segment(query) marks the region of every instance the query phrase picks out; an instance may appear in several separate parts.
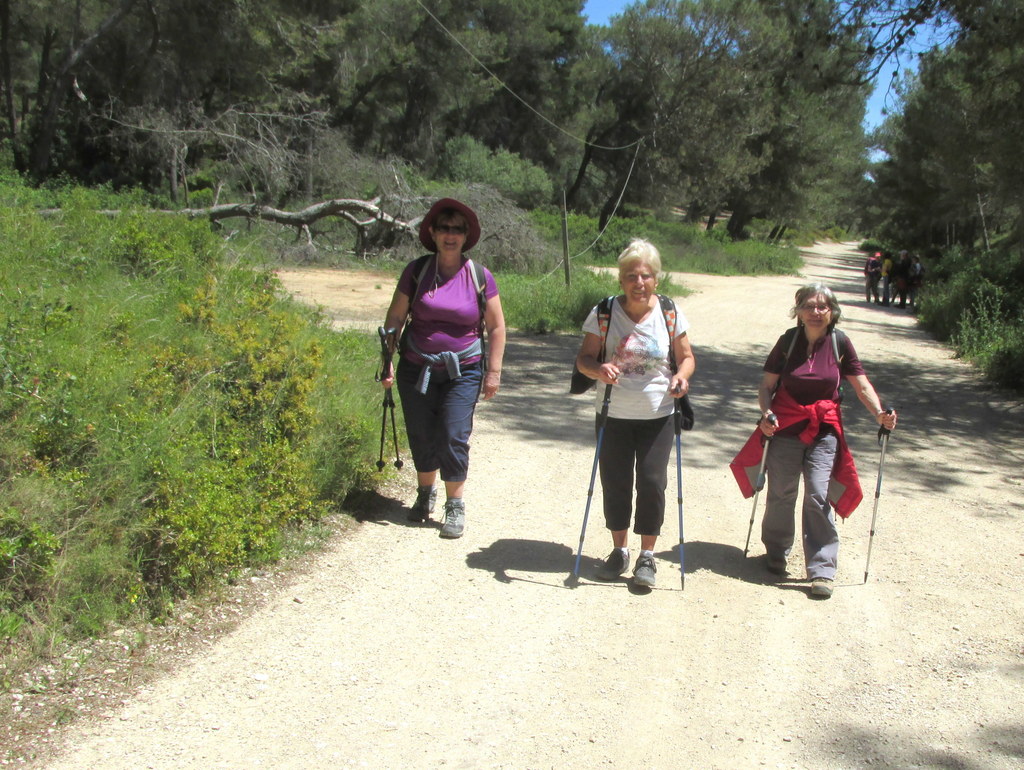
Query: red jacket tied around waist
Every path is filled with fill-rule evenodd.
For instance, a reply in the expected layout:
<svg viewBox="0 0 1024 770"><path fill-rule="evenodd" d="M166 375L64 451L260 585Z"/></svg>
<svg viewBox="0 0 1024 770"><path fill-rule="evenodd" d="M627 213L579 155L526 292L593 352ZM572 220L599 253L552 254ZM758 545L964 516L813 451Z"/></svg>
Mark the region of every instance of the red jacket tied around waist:
<svg viewBox="0 0 1024 770"><path fill-rule="evenodd" d="M828 500L841 518L847 518L861 502L863 495L852 454L847 445L843 431L839 403L834 400L821 400L808 405L798 404L782 386L777 392L772 404L772 410L778 419L778 429L783 429L806 420L807 424L797 437L807 445L818 435L822 423L831 426L837 435L837 449L828 490ZM745 499L755 494L755 484L766 438L758 426L732 461L730 467Z"/></svg>

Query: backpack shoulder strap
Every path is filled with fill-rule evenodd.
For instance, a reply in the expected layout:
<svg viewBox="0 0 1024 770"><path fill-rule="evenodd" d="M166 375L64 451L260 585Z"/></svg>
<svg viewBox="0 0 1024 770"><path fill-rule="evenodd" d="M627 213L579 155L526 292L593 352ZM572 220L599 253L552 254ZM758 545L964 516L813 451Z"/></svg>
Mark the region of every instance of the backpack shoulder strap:
<svg viewBox="0 0 1024 770"><path fill-rule="evenodd" d="M410 299L410 306L417 299L420 284L430 266L433 254L426 254L414 260L412 272L413 283L412 292Z"/></svg>
<svg viewBox="0 0 1024 770"><path fill-rule="evenodd" d="M611 295L602 299L597 306L597 318L601 340L601 344L598 361L603 361L605 354L605 348L612 310L612 304L615 300L615 296Z"/></svg>
<svg viewBox="0 0 1024 770"><path fill-rule="evenodd" d="M670 368L674 373L677 365L675 360L674 345L676 334L678 315L676 306L673 300L668 296L659 294L658 296L661 309L669 336L669 356Z"/></svg>
<svg viewBox="0 0 1024 770"><path fill-rule="evenodd" d="M471 259L467 259L467 262L477 295L481 318L483 318L486 305L486 279L483 267Z"/></svg>
<svg viewBox="0 0 1024 770"><path fill-rule="evenodd" d="M784 339L788 337L788 343L786 346L786 351L784 355L784 360L788 360L794 348L799 332L799 326L793 327L785 332Z"/></svg>
<svg viewBox="0 0 1024 770"><path fill-rule="evenodd" d="M845 351L847 337L844 332L834 327L831 335L834 355L837 365L841 371L841 365L845 356L845 352L841 353L840 347Z"/></svg>

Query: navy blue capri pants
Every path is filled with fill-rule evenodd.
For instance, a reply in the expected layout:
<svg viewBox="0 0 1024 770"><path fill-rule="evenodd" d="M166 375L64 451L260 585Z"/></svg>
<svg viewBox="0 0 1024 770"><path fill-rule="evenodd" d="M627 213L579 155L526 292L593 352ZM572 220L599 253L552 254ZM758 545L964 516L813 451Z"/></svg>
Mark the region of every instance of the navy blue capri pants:
<svg viewBox="0 0 1024 770"><path fill-rule="evenodd" d="M482 366L480 362L461 366L461 376L452 380L445 369L432 371L426 393L420 394L417 384L422 367L401 358L396 369L396 378L411 452L415 468L419 472L440 471L440 480L451 482L465 481L468 473L470 439L475 409L482 385Z"/></svg>

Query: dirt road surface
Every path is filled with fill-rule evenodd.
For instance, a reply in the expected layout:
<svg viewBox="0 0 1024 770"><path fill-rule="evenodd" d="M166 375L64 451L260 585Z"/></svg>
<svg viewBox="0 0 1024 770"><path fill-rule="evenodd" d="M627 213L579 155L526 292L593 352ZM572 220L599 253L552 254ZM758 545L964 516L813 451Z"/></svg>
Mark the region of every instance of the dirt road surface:
<svg viewBox="0 0 1024 770"><path fill-rule="evenodd" d="M686 589L680 587L673 455L666 529L657 549L658 585L652 592L593 580L595 568L611 547L596 496L587 532L579 585L566 585L578 543L593 457L593 398L566 395L577 337L511 335L500 395L478 409L467 492L467 532L456 542L438 538L438 523L407 525L404 506L413 500L411 463L403 470L404 492L318 558L313 570L188 663L147 686L115 713L71 727L51 768L630 768L1020 768L1024 762L1024 543L1020 518L1024 431L1023 405L989 388L920 330L908 312L864 304L860 256L841 244L810 250L802 277L740 278L682 275L678 279L695 293L681 300L699 365L692 391L698 426L682 440ZM811 599L802 571L781 582L768 575L756 528L749 559L742 554L752 504L741 497L727 466L757 420L755 389L763 359L782 330L798 284L821 279L838 291L848 332L885 402L897 406L901 422L889 445L867 583L865 569L878 458L874 423L854 398L844 412L866 499L844 526L835 594L829 601ZM392 291L390 279L321 271L285 271L282 279L297 295L324 304L336 319L375 329Z"/></svg>

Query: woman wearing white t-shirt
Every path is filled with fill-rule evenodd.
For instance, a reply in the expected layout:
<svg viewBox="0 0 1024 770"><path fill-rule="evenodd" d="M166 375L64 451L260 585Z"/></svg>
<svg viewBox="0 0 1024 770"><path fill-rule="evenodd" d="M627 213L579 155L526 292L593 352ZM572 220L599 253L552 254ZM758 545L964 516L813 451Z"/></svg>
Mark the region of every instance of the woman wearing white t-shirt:
<svg viewBox="0 0 1024 770"><path fill-rule="evenodd" d="M696 361L686 334L688 325L681 313L676 313L675 338L671 339L656 289L662 262L657 248L645 240L635 240L618 256L619 280L623 293L614 300L602 355L602 337L596 305L583 325L585 336L576 362L579 371L613 388L603 434L599 462L606 524L612 535L613 549L597 573L601 580L617 580L629 567L628 532L633 506L634 476L636 493L636 513L633 517L633 532L640 536L640 552L633 574L635 585L654 587L656 570L653 551L664 520L667 467L672 445L674 401L687 393ZM671 372L670 344L677 369ZM598 394L598 411L603 399Z"/></svg>

